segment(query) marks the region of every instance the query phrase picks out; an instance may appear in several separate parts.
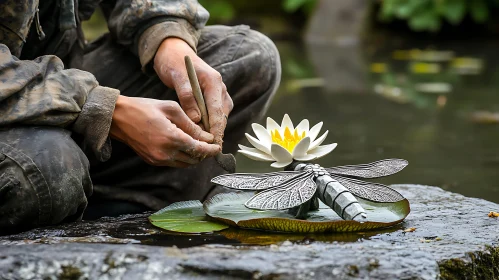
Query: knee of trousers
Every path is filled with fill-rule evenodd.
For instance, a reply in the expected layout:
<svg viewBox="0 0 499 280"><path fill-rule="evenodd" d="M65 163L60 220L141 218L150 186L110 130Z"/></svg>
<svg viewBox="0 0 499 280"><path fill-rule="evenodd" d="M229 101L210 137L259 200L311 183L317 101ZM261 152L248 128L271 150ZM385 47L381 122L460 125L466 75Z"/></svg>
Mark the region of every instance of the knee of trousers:
<svg viewBox="0 0 499 280"><path fill-rule="evenodd" d="M56 224L65 221L75 220L80 218L87 205L87 196L91 195L92 187L89 172L89 166L87 158L70 136L70 132L62 129L42 127L23 127L0 131L0 230L26 229L40 226Z"/></svg>
<svg viewBox="0 0 499 280"><path fill-rule="evenodd" d="M269 99L274 95L280 83L281 75L281 65L279 53L277 48L272 40L260 32L250 29L245 35L243 42L238 51L235 59L245 59L246 61L239 70L243 72L238 76L242 78L238 81L245 80L243 84L249 85L253 85L252 92L260 94L257 98L260 98Z"/></svg>

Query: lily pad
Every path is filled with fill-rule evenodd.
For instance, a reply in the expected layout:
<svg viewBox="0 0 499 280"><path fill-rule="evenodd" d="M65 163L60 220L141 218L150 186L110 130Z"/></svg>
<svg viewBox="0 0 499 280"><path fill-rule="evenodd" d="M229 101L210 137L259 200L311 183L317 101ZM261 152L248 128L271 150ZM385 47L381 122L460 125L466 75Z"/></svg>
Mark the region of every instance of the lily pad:
<svg viewBox="0 0 499 280"><path fill-rule="evenodd" d="M180 202L174 203L151 215L149 219L152 224L160 228L171 231L187 233L201 233L219 231L228 228L228 225L212 219L206 216L203 210L203 204L199 201L184 201Z"/></svg>
<svg viewBox="0 0 499 280"><path fill-rule="evenodd" d="M225 193L219 194L204 203L203 207L206 214L227 224L243 228L259 229L275 231L302 233L306 232L310 233L333 232L349 232L370 230L392 226L403 221L410 211L409 203L407 199L394 203L377 203L357 198L366 211L368 216L368 221L362 223L354 221L346 221L342 219L330 208L321 202L319 210L309 212L309 217L305 220L297 219L286 211L270 210L263 211L251 209L244 206L245 202L255 194L246 191L245 193Z"/></svg>

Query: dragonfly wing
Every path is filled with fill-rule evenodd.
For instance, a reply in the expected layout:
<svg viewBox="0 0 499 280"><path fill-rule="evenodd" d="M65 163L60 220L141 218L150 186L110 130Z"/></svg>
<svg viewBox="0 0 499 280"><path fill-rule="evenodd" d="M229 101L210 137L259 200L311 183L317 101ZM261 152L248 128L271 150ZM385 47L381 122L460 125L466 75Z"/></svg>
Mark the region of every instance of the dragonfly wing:
<svg viewBox="0 0 499 280"><path fill-rule="evenodd" d="M260 192L247 201L245 204L248 208L263 210L277 210L288 209L299 205L311 199L315 193L317 187L313 179L313 172L302 172L299 176L290 179L273 188L268 189Z"/></svg>
<svg viewBox="0 0 499 280"><path fill-rule="evenodd" d="M396 202L405 199L401 194L389 187L385 185L381 184L362 181L345 177L331 175L332 178L336 180L342 185L346 188L354 195L363 199L372 201L377 202Z"/></svg>
<svg viewBox="0 0 499 280"><path fill-rule="evenodd" d="M284 171L282 172L276 172L259 174L243 173L227 174L218 176L212 179L211 182L216 184L230 188L244 190L262 190L274 187L285 181L290 179L303 173L302 171Z"/></svg>
<svg viewBox="0 0 499 280"><path fill-rule="evenodd" d="M325 168L330 174L335 175L340 175L347 176L355 178L375 178L387 176L394 174L400 171L408 165L408 161L401 159L386 159L366 164L341 166L329 168Z"/></svg>

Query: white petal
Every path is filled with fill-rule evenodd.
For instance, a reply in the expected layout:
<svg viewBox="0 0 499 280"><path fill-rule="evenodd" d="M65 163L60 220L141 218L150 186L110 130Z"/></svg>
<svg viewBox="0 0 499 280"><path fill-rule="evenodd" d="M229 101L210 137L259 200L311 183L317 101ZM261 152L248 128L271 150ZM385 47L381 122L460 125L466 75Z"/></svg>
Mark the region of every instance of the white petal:
<svg viewBox="0 0 499 280"><path fill-rule="evenodd" d="M244 150L239 150L238 152L246 156L251 159L259 161L275 161L275 159L271 156L262 152L258 151L257 152Z"/></svg>
<svg viewBox="0 0 499 280"><path fill-rule="evenodd" d="M285 162L292 161L292 155L286 149L281 146L277 144L272 144L271 147L271 154L273 158L275 158L276 161L281 162Z"/></svg>
<svg viewBox="0 0 499 280"><path fill-rule="evenodd" d="M253 122L252 127L255 134L262 144L269 148L270 150L270 146L272 142L270 133L261 125Z"/></svg>
<svg viewBox="0 0 499 280"><path fill-rule="evenodd" d="M316 156L309 154L306 155L298 157L294 157L295 160L300 161L310 161L316 158Z"/></svg>
<svg viewBox="0 0 499 280"><path fill-rule="evenodd" d="M238 144L238 145L241 150L254 151L260 151L257 149L248 147L241 144Z"/></svg>
<svg viewBox="0 0 499 280"><path fill-rule="evenodd" d="M267 126L266 128L268 132L275 130L275 129L280 130L280 127L272 118L268 117L267 120Z"/></svg>
<svg viewBox="0 0 499 280"><path fill-rule="evenodd" d="M328 131L326 131L323 135L316 140L312 142L312 143L311 145L310 143L309 150L311 150L319 146L326 138L328 134Z"/></svg>
<svg viewBox="0 0 499 280"><path fill-rule="evenodd" d="M294 128L293 124L288 114L285 114L282 121L281 126L282 134L287 126L292 133L294 129Z"/></svg>
<svg viewBox="0 0 499 280"><path fill-rule="evenodd" d="M300 140L300 141L295 147L293 151L293 158L297 157L298 156L302 156L306 154L309 149L310 143L310 138L308 137L306 137Z"/></svg>
<svg viewBox="0 0 499 280"><path fill-rule="evenodd" d="M317 159L326 155L335 149L337 145L337 143L333 143L328 145L320 146L308 152L308 154L316 156L316 160Z"/></svg>
<svg viewBox="0 0 499 280"><path fill-rule="evenodd" d="M308 119L305 119L301 121L296 128L298 131L298 133L301 137L301 135L304 130L307 136L309 132L309 123Z"/></svg>
<svg viewBox="0 0 499 280"><path fill-rule="evenodd" d="M292 163L292 161L287 161L289 162L275 162L271 164L271 167L277 168L281 168L286 166Z"/></svg>
<svg viewBox="0 0 499 280"><path fill-rule="evenodd" d="M245 135L248 140L253 146L259 150L260 150L268 154L271 154L269 148L267 147L257 139L247 133Z"/></svg>
<svg viewBox="0 0 499 280"><path fill-rule="evenodd" d="M309 136L310 137L312 142L313 142L319 133L322 127L323 123L324 122L319 122L319 123L315 125L310 129Z"/></svg>
<svg viewBox="0 0 499 280"><path fill-rule="evenodd" d="M266 153L263 151L259 150L255 148L246 147L246 146L240 144L238 145L240 149L246 151L259 153L264 154L266 154L270 156L272 155Z"/></svg>

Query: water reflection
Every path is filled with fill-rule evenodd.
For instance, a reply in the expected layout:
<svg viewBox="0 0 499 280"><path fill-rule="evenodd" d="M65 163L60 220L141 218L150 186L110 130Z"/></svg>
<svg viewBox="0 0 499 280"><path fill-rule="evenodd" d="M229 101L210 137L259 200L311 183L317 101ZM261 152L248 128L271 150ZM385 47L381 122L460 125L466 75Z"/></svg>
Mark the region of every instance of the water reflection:
<svg viewBox="0 0 499 280"><path fill-rule="evenodd" d="M285 44L279 44L284 70L282 85L267 116L280 120L284 113L289 113L292 119L308 118L312 124L324 120L324 130L329 130L329 135L325 143L335 142L339 144L335 151L317 162L325 166L365 163L385 158L398 157L408 159L411 165L399 174L379 180L382 184L405 183L435 185L451 191L474 197L479 197L499 203L499 171L499 156L497 114L499 110L499 95L497 91L499 83L499 70L494 62L499 60L494 44L471 45L463 43L444 46L430 51L410 51L415 48L424 50L426 46L387 47L383 49L355 48L335 54L335 50L327 46L318 46L311 50L301 46ZM257 162L238 156L238 172L262 172L275 171L267 163ZM419 54L419 61L413 58Z"/></svg>
<svg viewBox="0 0 499 280"><path fill-rule="evenodd" d="M240 245L266 245L277 244L288 241L298 244L309 244L313 242L355 242L368 239L375 236L389 233L403 229L403 224L398 225L385 229L371 231L336 233L290 233L263 231L238 228L229 228L220 232L204 234L190 234L171 232L162 230L146 236L135 236L135 239L139 240L141 244L148 245L163 246L167 247L172 246L176 246L180 248L211 244Z"/></svg>
<svg viewBox="0 0 499 280"><path fill-rule="evenodd" d="M273 232L243 229L239 228L230 228L219 233L221 235L231 240L236 240L242 244L247 245L267 245L281 243L287 241L299 244L309 244L313 242L354 242L363 240L379 234L388 233L403 228L399 224L398 226L392 227L388 229L371 231L359 232L331 233L296 233L298 234L289 233Z"/></svg>

